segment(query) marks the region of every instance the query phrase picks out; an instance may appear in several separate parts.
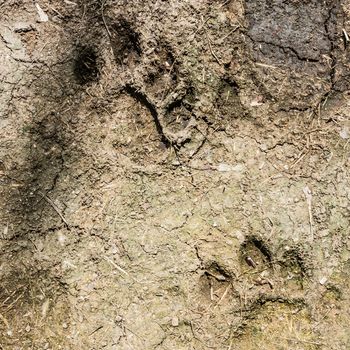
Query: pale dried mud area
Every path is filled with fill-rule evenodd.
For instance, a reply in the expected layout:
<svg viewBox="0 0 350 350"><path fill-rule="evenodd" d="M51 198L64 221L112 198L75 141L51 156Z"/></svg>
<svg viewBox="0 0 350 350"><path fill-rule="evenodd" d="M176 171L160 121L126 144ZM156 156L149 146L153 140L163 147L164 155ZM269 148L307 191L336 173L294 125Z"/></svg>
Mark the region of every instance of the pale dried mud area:
<svg viewBox="0 0 350 350"><path fill-rule="evenodd" d="M100 0L0 0L0 350L57 349L247 350L284 349L333 350L350 349L350 266L349 207L350 69L349 63L350 1L346 0L232 0L130 1Z"/></svg>

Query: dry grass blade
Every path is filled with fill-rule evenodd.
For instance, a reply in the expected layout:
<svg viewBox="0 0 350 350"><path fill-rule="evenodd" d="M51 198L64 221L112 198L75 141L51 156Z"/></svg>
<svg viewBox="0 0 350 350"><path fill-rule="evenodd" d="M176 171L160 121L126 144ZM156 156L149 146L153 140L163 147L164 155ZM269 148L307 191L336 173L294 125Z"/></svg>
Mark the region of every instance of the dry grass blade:
<svg viewBox="0 0 350 350"><path fill-rule="evenodd" d="M50 204L51 206L56 212L60 217L67 227L69 228L69 225L67 221L61 212L50 198L45 195L44 193L40 192L39 192L42 197L46 200L46 202Z"/></svg>

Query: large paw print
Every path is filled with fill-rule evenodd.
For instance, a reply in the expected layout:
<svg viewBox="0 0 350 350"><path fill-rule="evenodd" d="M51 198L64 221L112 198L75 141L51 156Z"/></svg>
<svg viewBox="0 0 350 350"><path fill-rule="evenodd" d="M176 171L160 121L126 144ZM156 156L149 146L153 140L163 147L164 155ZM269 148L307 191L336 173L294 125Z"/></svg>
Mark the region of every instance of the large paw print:
<svg viewBox="0 0 350 350"><path fill-rule="evenodd" d="M245 334L250 334L252 327L270 327L272 332L278 328L278 322L293 322L308 330L311 324L304 288L308 281L310 268L307 257L299 246L289 247L284 246L282 252L274 250L270 243L257 236L249 236L239 247L237 263L225 265L224 260L218 261L220 259L204 261L204 268L199 283L201 306L198 311L207 316L208 320L213 319L211 324L202 323L200 327L207 327L207 332L219 332L221 322L229 322L232 326L227 338L235 341L225 344L235 350L234 344ZM214 310L221 310L218 316ZM214 316L217 325L213 325ZM201 257L200 250L198 256Z"/></svg>
<svg viewBox="0 0 350 350"><path fill-rule="evenodd" d="M300 247L284 247L284 252L281 254L273 253L273 250L269 248L269 244L263 240L257 237L252 236L247 238L240 248L240 274L237 278L236 288L242 293L244 293L246 299L253 302L262 295L279 299L291 300L303 298L303 288L308 276L309 267L305 255Z"/></svg>

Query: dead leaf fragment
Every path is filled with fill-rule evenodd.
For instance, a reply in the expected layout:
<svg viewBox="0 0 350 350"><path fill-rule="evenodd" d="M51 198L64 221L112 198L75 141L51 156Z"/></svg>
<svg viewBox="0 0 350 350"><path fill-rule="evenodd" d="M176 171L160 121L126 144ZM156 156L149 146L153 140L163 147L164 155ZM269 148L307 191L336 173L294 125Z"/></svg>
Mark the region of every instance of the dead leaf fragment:
<svg viewBox="0 0 350 350"><path fill-rule="evenodd" d="M36 5L37 12L39 16L39 22L48 22L49 19L48 16L42 9L38 3L35 3L35 7Z"/></svg>

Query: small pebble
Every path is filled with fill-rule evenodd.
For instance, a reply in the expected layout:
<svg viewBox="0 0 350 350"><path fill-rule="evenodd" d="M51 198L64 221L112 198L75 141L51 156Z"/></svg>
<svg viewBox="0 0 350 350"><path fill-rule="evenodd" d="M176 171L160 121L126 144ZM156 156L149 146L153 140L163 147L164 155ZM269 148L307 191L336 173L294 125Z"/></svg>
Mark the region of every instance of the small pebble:
<svg viewBox="0 0 350 350"><path fill-rule="evenodd" d="M30 332L31 328L28 324L25 329L26 332Z"/></svg>
<svg viewBox="0 0 350 350"><path fill-rule="evenodd" d="M261 143L259 147L260 149L260 150L265 152L266 151L268 150L268 146L264 143L262 145Z"/></svg>
<svg viewBox="0 0 350 350"><path fill-rule="evenodd" d="M340 137L343 139L349 139L350 135L349 134L349 128L345 127L339 132Z"/></svg>
<svg viewBox="0 0 350 350"><path fill-rule="evenodd" d="M171 323L173 327L178 327L179 325L179 321L178 317L174 316L176 317L173 317Z"/></svg>
<svg viewBox="0 0 350 350"><path fill-rule="evenodd" d="M115 322L117 323L122 322L123 318L119 315L117 317L116 315Z"/></svg>
<svg viewBox="0 0 350 350"><path fill-rule="evenodd" d="M322 277L319 281L319 282L321 285L325 285L327 281L327 278L326 277Z"/></svg>

